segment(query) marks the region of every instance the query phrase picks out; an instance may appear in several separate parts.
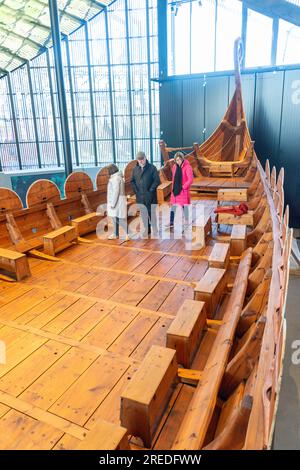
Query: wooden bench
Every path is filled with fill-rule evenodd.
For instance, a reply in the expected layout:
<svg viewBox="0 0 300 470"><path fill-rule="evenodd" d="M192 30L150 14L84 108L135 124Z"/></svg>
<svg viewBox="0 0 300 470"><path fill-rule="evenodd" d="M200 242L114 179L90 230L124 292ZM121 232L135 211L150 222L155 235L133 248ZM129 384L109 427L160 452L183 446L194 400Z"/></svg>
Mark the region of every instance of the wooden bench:
<svg viewBox="0 0 300 470"><path fill-rule="evenodd" d="M25 254L22 254L18 252L11 250L0 248L0 269L13 273L16 277L17 281L20 281L25 278L31 276L28 260Z"/></svg>
<svg viewBox="0 0 300 470"><path fill-rule="evenodd" d="M157 188L157 196L158 204L162 204L166 202L168 200L171 193L172 187L172 182L170 181L166 182L164 182L160 184Z"/></svg>
<svg viewBox="0 0 300 470"><path fill-rule="evenodd" d="M176 350L156 346L152 347L145 357L137 372L135 373L130 382L122 393L121 398L121 409L120 413L121 425L127 428L129 434L140 437L146 447L150 448L161 417L167 405L173 390L173 386L177 383L177 374L178 368L176 358Z"/></svg>
<svg viewBox="0 0 300 470"><path fill-rule="evenodd" d="M76 243L78 238L77 233L75 227L65 226L51 232L43 236L44 248L44 252L49 255L53 256L57 253L71 246L74 242Z"/></svg>
<svg viewBox="0 0 300 470"><path fill-rule="evenodd" d="M220 201L230 201L243 202L247 202L248 199L247 190L246 188L240 188L228 189L226 188L222 189L222 188L218 190L217 196L217 200Z"/></svg>
<svg viewBox="0 0 300 470"><path fill-rule="evenodd" d="M206 324L206 314L204 306L204 302L197 301L186 299L182 305L167 332L167 338L166 345L168 348L175 349L177 353L177 362L186 368L190 368L192 361L197 350L201 339L201 333Z"/></svg>
<svg viewBox="0 0 300 470"><path fill-rule="evenodd" d="M211 350L204 369L201 374L201 378L183 419L176 437L172 450L198 450L202 448L204 443L211 420L214 413L218 395L222 380L227 364L234 338L236 329L240 316L247 289L248 277L250 271L252 254L252 250L248 249L243 255L242 259L239 266L234 284L223 318L223 322L218 331L212 350Z"/></svg>
<svg viewBox="0 0 300 470"><path fill-rule="evenodd" d="M247 244L247 239L246 237L247 233L247 229L246 225L234 225L232 228L230 244L230 251L232 256L241 256L241 254L245 251Z"/></svg>
<svg viewBox="0 0 300 470"><path fill-rule="evenodd" d="M206 272L202 278L196 285L194 291L194 300L203 301L206 305L207 318L212 318L215 310L219 302L221 296L226 286L226 282L227 278L225 269L213 268L209 268Z"/></svg>
<svg viewBox="0 0 300 470"><path fill-rule="evenodd" d="M236 216L232 214L226 213L221 213L217 214L217 223L220 225L244 225L248 226L253 227L254 223L253 212L252 210L249 210L247 214L244 214L240 216Z"/></svg>
<svg viewBox="0 0 300 470"><path fill-rule="evenodd" d="M128 437L127 429L124 428L118 425L101 420L89 431L83 441L82 440L75 450L129 450Z"/></svg>
<svg viewBox="0 0 300 470"><path fill-rule="evenodd" d="M207 236L212 233L212 229L211 216L209 215L204 215L204 216L197 219L193 222L192 230L193 234L192 243L192 248L195 249L199 249L203 247L205 247L206 239Z"/></svg>
<svg viewBox="0 0 300 470"><path fill-rule="evenodd" d="M211 253L208 259L209 265L209 267L214 268L220 268L227 269L230 259L230 247L229 243L215 243L215 244Z"/></svg>

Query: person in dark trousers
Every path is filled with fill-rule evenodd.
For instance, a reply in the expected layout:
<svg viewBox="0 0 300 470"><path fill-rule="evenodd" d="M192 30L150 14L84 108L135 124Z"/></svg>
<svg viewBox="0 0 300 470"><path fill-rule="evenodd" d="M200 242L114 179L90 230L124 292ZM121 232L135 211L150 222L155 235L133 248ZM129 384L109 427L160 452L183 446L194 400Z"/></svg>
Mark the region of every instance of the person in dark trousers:
<svg viewBox="0 0 300 470"><path fill-rule="evenodd" d="M156 217L151 217L151 206L157 203L157 197L156 190L160 183L159 175L156 167L147 160L145 153L140 151L137 155L137 164L132 173L131 182L132 187L135 194L137 203L142 204L146 207L146 215L142 210L142 218L145 232L142 234L145 236L151 234L151 225L154 235L157 231Z"/></svg>

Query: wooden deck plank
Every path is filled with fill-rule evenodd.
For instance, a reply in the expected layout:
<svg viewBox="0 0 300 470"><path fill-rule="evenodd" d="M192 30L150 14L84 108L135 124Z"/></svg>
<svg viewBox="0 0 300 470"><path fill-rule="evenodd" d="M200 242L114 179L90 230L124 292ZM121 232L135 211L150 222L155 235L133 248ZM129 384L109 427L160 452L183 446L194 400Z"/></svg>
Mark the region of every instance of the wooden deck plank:
<svg viewBox="0 0 300 470"><path fill-rule="evenodd" d="M112 306L105 305L104 303L98 302L86 311L77 319L62 331L62 336L70 338L75 339L79 341L91 331L113 310Z"/></svg>
<svg viewBox="0 0 300 470"><path fill-rule="evenodd" d="M58 334L88 310L94 306L95 302L85 299L79 299L79 300L66 309L59 315L55 318L44 325L43 330Z"/></svg>
<svg viewBox="0 0 300 470"><path fill-rule="evenodd" d="M119 302L123 302L129 305L138 305L139 303L155 285L158 280L141 278L137 276L133 276L130 280L113 295L109 298L113 301Z"/></svg>
<svg viewBox="0 0 300 470"><path fill-rule="evenodd" d="M136 347L142 340L157 321L159 317L151 316L143 314L139 314L129 325L115 341L108 349L110 351L121 355L128 356L133 352Z"/></svg>
<svg viewBox="0 0 300 470"><path fill-rule="evenodd" d="M154 310L158 310L164 302L175 286L176 284L175 282L163 281L159 281L148 293L142 300L139 304L139 307Z"/></svg>
<svg viewBox="0 0 300 470"><path fill-rule="evenodd" d="M162 346L166 346L166 333L169 327L173 320L171 319L160 318L154 325L143 339L138 345L131 355L133 359L141 362L147 353L150 349L152 345Z"/></svg>
<svg viewBox="0 0 300 470"><path fill-rule="evenodd" d="M25 359L17 366L0 378L0 390L9 393L14 396L18 396L20 394L26 389L53 364L69 350L71 347L54 341L48 341L36 350L29 356Z"/></svg>
<svg viewBox="0 0 300 470"><path fill-rule="evenodd" d="M104 348L108 348L124 330L137 316L139 312L128 309L124 309L119 307L115 307L90 333L85 336L82 342Z"/></svg>
<svg viewBox="0 0 300 470"><path fill-rule="evenodd" d="M5 415L0 421L0 448L4 450L6 449L23 450L49 450L57 443L64 433L52 427L34 419L22 413L12 410Z"/></svg>
<svg viewBox="0 0 300 470"><path fill-rule="evenodd" d="M29 321L28 324L33 327L37 328L41 328L52 320L59 316L63 312L74 304L79 300L74 297L65 295L64 297L53 305L49 307L41 313Z"/></svg>
<svg viewBox="0 0 300 470"><path fill-rule="evenodd" d="M194 299L194 289L190 286L177 284L174 288L159 309L159 312L169 312L175 315L183 302L187 299Z"/></svg>
<svg viewBox="0 0 300 470"><path fill-rule="evenodd" d="M109 393L111 389L124 373L128 370L128 365L127 361L123 361L119 358L109 357L110 356L102 357L100 356L76 381L49 409L53 413L79 425L83 425L104 399Z"/></svg>
<svg viewBox="0 0 300 470"><path fill-rule="evenodd" d="M66 354L53 365L43 374L29 387L20 395L23 400L34 405L46 410L74 383L97 358L99 354L93 352L81 350L77 348L71 348Z"/></svg>

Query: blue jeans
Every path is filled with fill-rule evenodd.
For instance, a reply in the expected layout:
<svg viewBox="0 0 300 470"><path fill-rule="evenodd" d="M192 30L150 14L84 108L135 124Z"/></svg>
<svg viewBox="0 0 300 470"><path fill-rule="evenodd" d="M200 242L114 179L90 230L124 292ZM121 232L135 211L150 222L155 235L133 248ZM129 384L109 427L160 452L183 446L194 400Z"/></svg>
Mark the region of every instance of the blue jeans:
<svg viewBox="0 0 300 470"><path fill-rule="evenodd" d="M177 209L178 206L176 205L172 205L170 211L170 225L174 225L175 213ZM184 206L183 207L183 211L185 222L186 224L188 221L189 211L189 207L190 206L186 205Z"/></svg>
<svg viewBox="0 0 300 470"><path fill-rule="evenodd" d="M127 234L128 227L127 226L127 220L122 218L116 217L112 217L112 219L114 230L114 235L117 237L119 237L119 230L120 226L123 228L125 233Z"/></svg>

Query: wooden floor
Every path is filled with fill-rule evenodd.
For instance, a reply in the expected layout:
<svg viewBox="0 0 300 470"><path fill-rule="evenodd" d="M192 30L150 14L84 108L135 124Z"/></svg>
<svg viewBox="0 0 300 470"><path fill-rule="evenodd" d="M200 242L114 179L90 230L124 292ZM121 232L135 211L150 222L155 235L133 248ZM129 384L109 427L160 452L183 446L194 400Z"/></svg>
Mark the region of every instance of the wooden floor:
<svg viewBox="0 0 300 470"><path fill-rule="evenodd" d="M6 343L7 364L0 366L0 449L74 449L99 418L118 424L121 391L137 368L152 344L165 345L167 328L184 300L193 298L193 283L200 280L207 268L207 258L213 246L213 240L201 251L186 251L183 240L132 240L127 242L99 240L92 234L92 243L75 245L59 255L61 262L55 263L29 258L32 277L23 282L11 284L0 281L0 339ZM171 446L180 421L193 394L194 388L179 383L156 436L154 448L165 449ZM202 370L215 337L215 330L207 331L192 368ZM210 201L207 206L212 210L216 202ZM133 448L141 443L132 439Z"/></svg>

